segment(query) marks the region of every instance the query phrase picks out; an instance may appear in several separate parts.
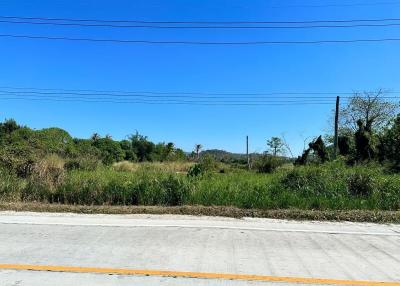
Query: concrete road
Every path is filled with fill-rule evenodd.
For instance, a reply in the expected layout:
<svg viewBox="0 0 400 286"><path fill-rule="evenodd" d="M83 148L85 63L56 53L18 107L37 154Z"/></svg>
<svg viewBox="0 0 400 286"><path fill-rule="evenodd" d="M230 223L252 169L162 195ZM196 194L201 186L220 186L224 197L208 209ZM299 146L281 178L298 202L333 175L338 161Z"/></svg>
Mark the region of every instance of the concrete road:
<svg viewBox="0 0 400 286"><path fill-rule="evenodd" d="M89 215L0 212L0 285L36 286L93 285L281 285L400 285L400 225L385 225L350 223L302 222L250 218L239 219L183 216L125 215Z"/></svg>

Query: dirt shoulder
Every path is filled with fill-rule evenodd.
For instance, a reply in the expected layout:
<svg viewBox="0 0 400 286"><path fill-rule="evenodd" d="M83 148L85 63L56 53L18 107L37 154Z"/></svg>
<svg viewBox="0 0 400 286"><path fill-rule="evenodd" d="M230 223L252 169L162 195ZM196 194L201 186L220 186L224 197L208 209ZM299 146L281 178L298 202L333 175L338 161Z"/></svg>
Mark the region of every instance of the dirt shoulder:
<svg viewBox="0 0 400 286"><path fill-rule="evenodd" d="M22 211L45 212L61 212L95 214L169 214L182 215L217 216L238 218L247 217L254 217L279 219L302 220L333 221L369 222L378 223L400 223L400 211L373 211L361 210L339 211L303 210L296 209L274 210L246 209L242 209L233 207L213 206L179 206L173 207L151 206L91 206L35 203L10 203L0 202L0 211Z"/></svg>

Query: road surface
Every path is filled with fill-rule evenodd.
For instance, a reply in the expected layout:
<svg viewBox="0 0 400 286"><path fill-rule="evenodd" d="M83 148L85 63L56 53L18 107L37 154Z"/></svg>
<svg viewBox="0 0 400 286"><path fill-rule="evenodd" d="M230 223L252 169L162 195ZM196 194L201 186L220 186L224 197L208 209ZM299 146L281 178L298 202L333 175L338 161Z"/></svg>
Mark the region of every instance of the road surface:
<svg viewBox="0 0 400 286"><path fill-rule="evenodd" d="M400 285L400 225L386 225L351 223L303 222L250 218L238 219L163 215L92 215L0 212L0 285L12 286L121 285L300 285Z"/></svg>

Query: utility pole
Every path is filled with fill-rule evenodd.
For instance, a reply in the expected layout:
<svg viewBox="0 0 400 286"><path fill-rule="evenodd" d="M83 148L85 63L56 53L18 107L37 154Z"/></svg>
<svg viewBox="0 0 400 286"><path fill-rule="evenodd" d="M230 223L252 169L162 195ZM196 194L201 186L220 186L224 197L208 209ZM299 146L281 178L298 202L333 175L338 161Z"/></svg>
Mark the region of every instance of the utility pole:
<svg viewBox="0 0 400 286"><path fill-rule="evenodd" d="M249 149L249 139L247 135L246 137L246 148L247 162L247 166L250 171L250 164Z"/></svg>
<svg viewBox="0 0 400 286"><path fill-rule="evenodd" d="M337 156L338 146L338 129L339 111L339 106L340 98L338 95L336 98L336 105L335 116L334 137L334 158L338 157Z"/></svg>

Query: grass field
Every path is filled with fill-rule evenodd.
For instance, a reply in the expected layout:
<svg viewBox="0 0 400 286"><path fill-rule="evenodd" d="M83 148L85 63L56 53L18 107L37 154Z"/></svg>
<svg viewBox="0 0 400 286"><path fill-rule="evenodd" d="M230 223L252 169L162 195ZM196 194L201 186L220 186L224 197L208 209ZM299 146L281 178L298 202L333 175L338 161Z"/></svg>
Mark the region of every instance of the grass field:
<svg viewBox="0 0 400 286"><path fill-rule="evenodd" d="M133 164L126 166L101 167L94 170L74 170L58 172L49 168L24 180L0 169L0 201L5 202L32 202L89 205L113 205L174 206L191 205L236 207L243 209L258 209L262 210L281 209L320 210L385 210L396 211L400 209L400 174L387 174L383 168L374 165L354 167L347 167L338 161L322 165L313 165L301 167L279 169L271 174L261 174L238 169L230 169L224 173L208 172L196 177L187 177L186 172L190 164L165 164L161 163Z"/></svg>

